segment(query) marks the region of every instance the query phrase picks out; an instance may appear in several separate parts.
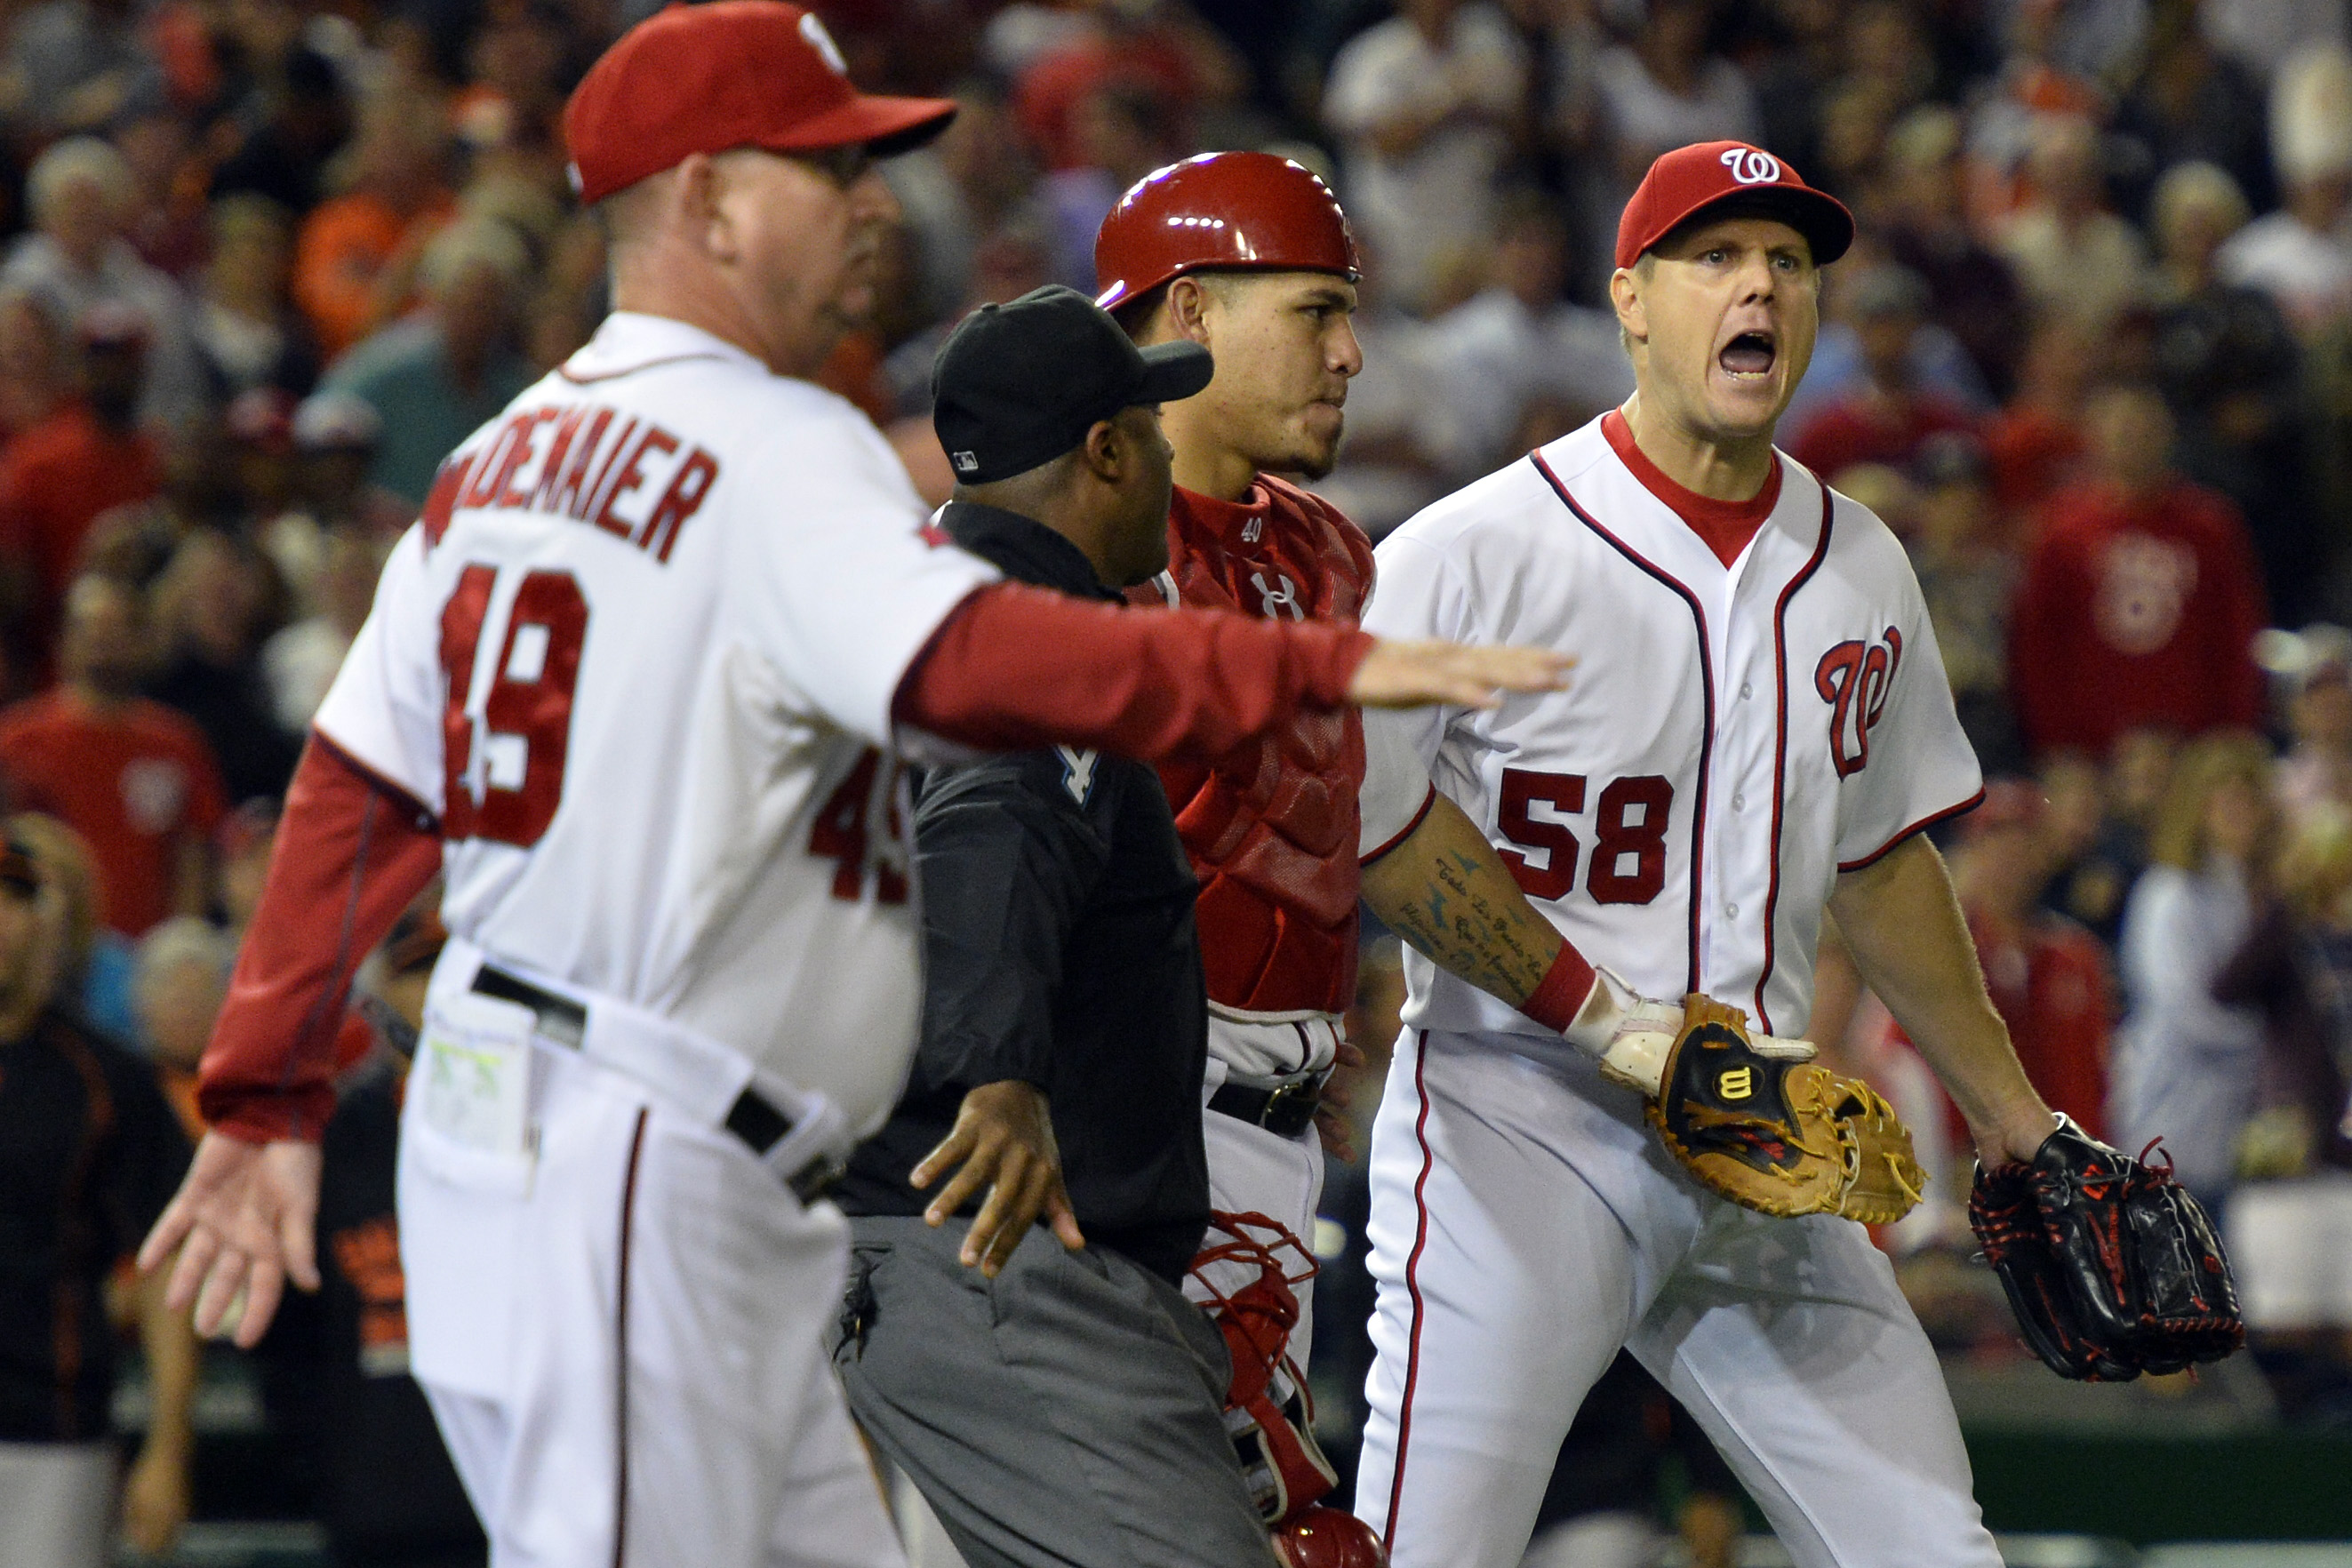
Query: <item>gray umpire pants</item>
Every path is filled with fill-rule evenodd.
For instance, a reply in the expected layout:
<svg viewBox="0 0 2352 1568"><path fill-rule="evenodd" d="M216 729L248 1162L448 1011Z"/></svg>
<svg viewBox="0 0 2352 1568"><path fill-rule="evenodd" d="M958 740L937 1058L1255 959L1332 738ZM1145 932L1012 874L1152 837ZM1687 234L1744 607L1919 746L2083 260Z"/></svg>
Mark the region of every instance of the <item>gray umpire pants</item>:
<svg viewBox="0 0 2352 1568"><path fill-rule="evenodd" d="M961 1218L935 1230L915 1216L853 1218L853 1250L843 1310L827 1338L851 1410L877 1448L915 1481L972 1568L1265 1568L1277 1560L1248 1495L1221 1415L1230 1363L1220 1332L1177 1289L1112 1251L1067 1252L1044 1227L1033 1227L995 1280L961 1264L957 1255L968 1223Z"/></svg>

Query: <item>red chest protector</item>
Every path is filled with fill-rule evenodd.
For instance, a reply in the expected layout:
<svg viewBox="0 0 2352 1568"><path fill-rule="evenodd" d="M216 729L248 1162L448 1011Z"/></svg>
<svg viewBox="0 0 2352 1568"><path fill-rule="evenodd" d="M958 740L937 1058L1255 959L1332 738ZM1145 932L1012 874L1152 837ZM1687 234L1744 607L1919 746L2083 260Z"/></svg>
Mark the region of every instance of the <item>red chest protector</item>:
<svg viewBox="0 0 2352 1568"><path fill-rule="evenodd" d="M1192 763L1164 765L1160 774L1202 889L1196 908L1210 999L1228 1006L1259 1012L1343 1011L1353 1000L1357 951L1359 795L1365 765L1360 715L1352 709L1300 715L1204 767ZM1171 568L1180 603L1270 617L1355 623L1370 595L1374 573L1370 543L1360 529L1322 500L1280 480L1263 476L1244 500L1226 503L1178 488L1171 511ZM1165 579L1131 593L1139 603L1161 602Z"/></svg>

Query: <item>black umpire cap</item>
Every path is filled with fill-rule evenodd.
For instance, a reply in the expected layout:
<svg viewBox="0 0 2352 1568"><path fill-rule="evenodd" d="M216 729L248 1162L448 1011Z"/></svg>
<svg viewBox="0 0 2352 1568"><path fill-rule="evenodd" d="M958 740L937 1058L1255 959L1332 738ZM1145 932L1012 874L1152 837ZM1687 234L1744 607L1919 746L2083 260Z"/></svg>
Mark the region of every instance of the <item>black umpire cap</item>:
<svg viewBox="0 0 2352 1568"><path fill-rule="evenodd" d="M1130 407L1183 399L1205 388L1214 373L1211 355L1202 345L1181 340L1139 349L1109 314L1074 289L1050 284L1004 304L985 304L961 321L942 347L933 365L934 426L960 484L986 484L1024 473L1078 447L1092 426Z"/></svg>

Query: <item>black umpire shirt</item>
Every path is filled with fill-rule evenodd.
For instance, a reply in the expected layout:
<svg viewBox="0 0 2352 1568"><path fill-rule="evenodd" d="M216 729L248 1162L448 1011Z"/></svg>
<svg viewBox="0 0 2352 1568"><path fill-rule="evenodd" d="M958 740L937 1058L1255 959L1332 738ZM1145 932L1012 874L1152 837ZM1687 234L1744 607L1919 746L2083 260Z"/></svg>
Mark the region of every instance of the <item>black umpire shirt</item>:
<svg viewBox="0 0 2352 1568"><path fill-rule="evenodd" d="M84 1442L109 1435L115 1341L102 1304L103 1284L117 1260L136 1248L177 1187L190 1157L188 1141L157 1083L153 1066L54 1009L43 1014L22 1038L0 1045L0 1442Z"/></svg>
<svg viewBox="0 0 2352 1568"><path fill-rule="evenodd" d="M1046 1093L1070 1201L1089 1243L1113 1248L1171 1282L1181 1280L1203 1235L1210 1203L1201 1124L1207 1013L1192 910L1197 887L1155 771L1149 765L1059 746L928 771L916 785L915 834L922 905L926 994L920 1041L907 1089L886 1126L856 1152L835 1199L848 1215L919 1215L929 1199L908 1185L907 1174L950 1130L966 1090L994 1081L1023 1079ZM940 520L955 542L1019 580L1118 604L1077 546L1036 521L992 508L955 501Z"/></svg>

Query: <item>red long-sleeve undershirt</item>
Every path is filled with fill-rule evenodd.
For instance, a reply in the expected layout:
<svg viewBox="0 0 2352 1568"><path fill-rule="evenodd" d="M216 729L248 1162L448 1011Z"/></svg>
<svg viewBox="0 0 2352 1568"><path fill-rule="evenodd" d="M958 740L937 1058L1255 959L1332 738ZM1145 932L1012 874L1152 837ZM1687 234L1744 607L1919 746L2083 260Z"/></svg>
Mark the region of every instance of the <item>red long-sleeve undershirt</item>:
<svg viewBox="0 0 2352 1568"><path fill-rule="evenodd" d="M1202 610L1134 610L1120 605L1078 600L1042 588L1007 582L974 593L945 621L901 682L893 709L898 721L978 748L1010 751L1068 742L1154 763L1179 754L1218 756L1300 706L1328 710L1344 703L1349 682L1375 639L1350 626L1278 622Z"/></svg>
<svg viewBox="0 0 2352 1568"><path fill-rule="evenodd" d="M359 965L441 867L439 826L428 810L350 758L314 731L291 782L265 887L202 1065L197 1102L209 1126L247 1141L319 1137L333 1107L337 1049L350 984Z"/></svg>
<svg viewBox="0 0 2352 1568"><path fill-rule="evenodd" d="M1133 611L1012 583L976 591L947 618L903 678L892 709L896 721L971 747L1014 751L1058 741L1154 763L1180 753L1219 755L1300 706L1335 708L1374 639L1354 627L1265 621L1196 611ZM203 1064L199 1104L210 1126L247 1142L317 1138L334 1105L335 1042L353 973L440 866L439 824L422 805L314 732L290 787L263 896Z"/></svg>

